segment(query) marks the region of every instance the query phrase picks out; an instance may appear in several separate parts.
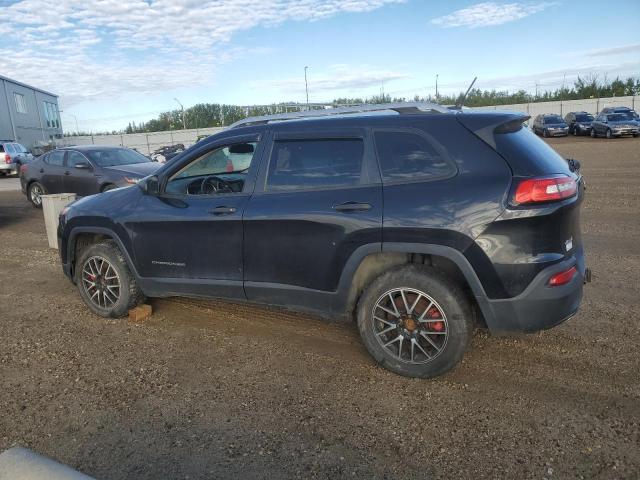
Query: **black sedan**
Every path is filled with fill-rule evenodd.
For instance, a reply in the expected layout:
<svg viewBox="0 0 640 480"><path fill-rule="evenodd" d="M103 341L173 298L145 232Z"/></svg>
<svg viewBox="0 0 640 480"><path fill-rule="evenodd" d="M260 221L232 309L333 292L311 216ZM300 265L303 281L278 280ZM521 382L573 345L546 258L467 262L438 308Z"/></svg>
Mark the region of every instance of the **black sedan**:
<svg viewBox="0 0 640 480"><path fill-rule="evenodd" d="M583 111L578 112L572 112L568 113L565 117L565 121L569 128L569 134L572 134L576 136L581 135L589 135L592 127L592 123L594 119L593 115Z"/></svg>
<svg viewBox="0 0 640 480"><path fill-rule="evenodd" d="M60 148L47 153L22 168L21 185L23 192L35 207L41 207L41 195L59 193L75 193L80 196L86 196L137 183L140 179L153 173L159 168L159 164L133 150L121 147L99 146L91 145Z"/></svg>

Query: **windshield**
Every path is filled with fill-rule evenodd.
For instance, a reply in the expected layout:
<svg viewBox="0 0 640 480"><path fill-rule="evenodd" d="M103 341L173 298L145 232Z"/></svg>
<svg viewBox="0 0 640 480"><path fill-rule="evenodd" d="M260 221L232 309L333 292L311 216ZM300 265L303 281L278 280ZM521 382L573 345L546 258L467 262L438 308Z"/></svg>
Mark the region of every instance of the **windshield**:
<svg viewBox="0 0 640 480"><path fill-rule="evenodd" d="M611 114L607 115L607 120L616 122L617 121L621 121L628 120L632 118L630 115L621 113L614 113L616 114Z"/></svg>
<svg viewBox="0 0 640 480"><path fill-rule="evenodd" d="M564 123L564 120L559 116L547 116L549 117L544 117L544 123L547 124L555 124Z"/></svg>
<svg viewBox="0 0 640 480"><path fill-rule="evenodd" d="M581 115L576 115L576 121L579 122L589 122L593 121L594 117L592 115L588 114L579 114Z"/></svg>
<svg viewBox="0 0 640 480"><path fill-rule="evenodd" d="M87 150L83 153L99 166L104 167L126 165L150 162L148 158L132 150L123 148L120 149L116 148L112 149L98 150Z"/></svg>

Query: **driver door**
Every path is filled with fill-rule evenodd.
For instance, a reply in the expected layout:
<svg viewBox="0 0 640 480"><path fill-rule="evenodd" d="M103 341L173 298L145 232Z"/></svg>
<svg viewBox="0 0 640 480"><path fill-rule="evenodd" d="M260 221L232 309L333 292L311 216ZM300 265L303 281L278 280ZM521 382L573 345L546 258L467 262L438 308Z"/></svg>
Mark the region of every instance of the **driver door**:
<svg viewBox="0 0 640 480"><path fill-rule="evenodd" d="M243 279L243 230L242 219L245 206L254 189L256 173L263 145L257 135L231 138L200 147L162 175L159 196L144 195L136 207L137 215L133 222L135 254L141 276L161 281L168 293L244 298Z"/></svg>

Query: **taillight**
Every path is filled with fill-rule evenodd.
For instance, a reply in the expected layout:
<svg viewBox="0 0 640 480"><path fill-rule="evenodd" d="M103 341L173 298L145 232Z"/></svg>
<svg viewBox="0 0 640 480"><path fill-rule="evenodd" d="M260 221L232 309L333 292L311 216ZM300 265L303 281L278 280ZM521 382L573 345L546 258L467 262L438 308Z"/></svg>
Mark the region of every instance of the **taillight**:
<svg viewBox="0 0 640 480"><path fill-rule="evenodd" d="M574 266L569 269L555 274L550 278L548 282L549 286L559 286L564 285L570 282L573 278L577 272L576 266Z"/></svg>
<svg viewBox="0 0 640 480"><path fill-rule="evenodd" d="M11 162L11 158L9 154L7 153L5 153L4 159L5 157L5 162L6 164L10 164Z"/></svg>
<svg viewBox="0 0 640 480"><path fill-rule="evenodd" d="M518 185L513 198L513 204L517 205L537 203L553 201L565 199L574 196L577 191L577 182L573 178L566 176L554 176L552 177L545 177L521 180Z"/></svg>

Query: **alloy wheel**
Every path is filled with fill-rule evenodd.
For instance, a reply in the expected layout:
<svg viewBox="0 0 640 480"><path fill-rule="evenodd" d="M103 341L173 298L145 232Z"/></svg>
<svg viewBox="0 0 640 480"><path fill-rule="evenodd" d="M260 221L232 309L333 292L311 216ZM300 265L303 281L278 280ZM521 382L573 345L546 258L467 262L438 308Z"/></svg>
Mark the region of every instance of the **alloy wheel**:
<svg viewBox="0 0 640 480"><path fill-rule="evenodd" d="M118 302L121 292L121 285L119 276L111 263L101 256L91 256L84 263L81 276L82 280L82 286L90 301L96 306L101 309L106 309L112 307Z"/></svg>
<svg viewBox="0 0 640 480"><path fill-rule="evenodd" d="M383 293L376 302L372 312L374 334L378 342L390 355L403 362L414 364L424 364L432 361L441 354L445 347L449 336L449 328L445 312L436 301L424 292L410 288L396 288Z"/></svg>
<svg viewBox="0 0 640 480"><path fill-rule="evenodd" d="M41 188L39 184L34 184L30 189L30 198L33 204L39 206L42 202L42 198L41 198L44 193L42 187Z"/></svg>

